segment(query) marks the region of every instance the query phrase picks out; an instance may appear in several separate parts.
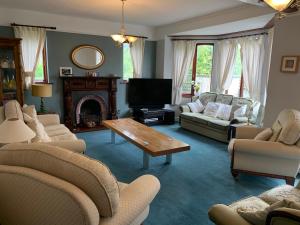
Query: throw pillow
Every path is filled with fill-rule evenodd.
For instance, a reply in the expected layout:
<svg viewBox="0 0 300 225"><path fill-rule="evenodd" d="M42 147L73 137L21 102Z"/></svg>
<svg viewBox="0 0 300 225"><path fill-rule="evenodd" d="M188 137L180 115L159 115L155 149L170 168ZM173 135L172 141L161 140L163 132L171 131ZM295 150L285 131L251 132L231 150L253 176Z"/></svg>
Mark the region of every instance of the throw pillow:
<svg viewBox="0 0 300 225"><path fill-rule="evenodd" d="M19 119L23 121L23 116L20 104L15 100L11 100L6 103L4 107L5 113L5 118L8 119Z"/></svg>
<svg viewBox="0 0 300 225"><path fill-rule="evenodd" d="M274 142L276 142L277 141L282 129L282 127L279 121L278 120L273 124L272 129L273 134L269 140L269 141Z"/></svg>
<svg viewBox="0 0 300 225"><path fill-rule="evenodd" d="M187 104L189 107L191 111L191 112L195 113L199 113L202 112L205 108L202 104L200 100L198 98L195 102L187 103Z"/></svg>
<svg viewBox="0 0 300 225"><path fill-rule="evenodd" d="M264 130L258 134L256 136L254 139L254 140L267 141L270 139L273 134L273 132L271 128L268 128Z"/></svg>
<svg viewBox="0 0 300 225"><path fill-rule="evenodd" d="M204 115L212 117L216 117L220 104L218 103L212 102L208 102L208 103L205 108L204 113Z"/></svg>
<svg viewBox="0 0 300 225"><path fill-rule="evenodd" d="M29 116L33 119L37 119L37 114L36 109L34 105L30 105L28 106L29 105L24 105L22 109L23 113L27 114Z"/></svg>
<svg viewBox="0 0 300 225"><path fill-rule="evenodd" d="M218 109L216 117L220 119L228 121L230 118L232 107L232 105L222 104L221 103Z"/></svg>
<svg viewBox="0 0 300 225"><path fill-rule="evenodd" d="M30 141L35 143L38 142L50 142L51 140L51 139L46 132L44 127L38 120L32 119L28 121L27 124L36 134L36 136Z"/></svg>
<svg viewBox="0 0 300 225"><path fill-rule="evenodd" d="M300 204L298 204L294 202L286 200L282 200L282 201L277 202L264 209L265 210L250 211L246 209L238 209L237 211L239 215L252 224L257 225L264 225L266 221L267 216L270 212L280 208L287 208L300 210Z"/></svg>
<svg viewBox="0 0 300 225"><path fill-rule="evenodd" d="M247 105L244 105L238 108L238 109L234 111L234 118L239 117L245 117L246 115L247 109Z"/></svg>

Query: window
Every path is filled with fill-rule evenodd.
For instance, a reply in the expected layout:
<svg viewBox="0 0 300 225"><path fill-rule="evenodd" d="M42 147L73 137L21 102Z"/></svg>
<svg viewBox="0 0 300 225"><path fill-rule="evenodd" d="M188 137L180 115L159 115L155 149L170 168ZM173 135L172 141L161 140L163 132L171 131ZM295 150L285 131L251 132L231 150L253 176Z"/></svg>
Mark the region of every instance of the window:
<svg viewBox="0 0 300 225"><path fill-rule="evenodd" d="M35 74L35 78L34 81L39 83L39 82L43 83L47 83L48 82L47 67L47 59L46 44L45 46L39 57L38 62L36 68Z"/></svg>
<svg viewBox="0 0 300 225"><path fill-rule="evenodd" d="M205 92L210 91L211 75L212 71L213 57L213 48L214 48L213 44L197 44L195 52L195 54L193 62L185 79L183 86L183 91L184 95L188 94L188 95L192 94L193 95L194 94L194 90L192 88L192 84L191 86L192 81L199 84L200 86L200 92Z"/></svg>
<svg viewBox="0 0 300 225"><path fill-rule="evenodd" d="M128 79L133 77L133 68L129 44L123 44L123 78L124 80L128 80Z"/></svg>
<svg viewBox="0 0 300 225"><path fill-rule="evenodd" d="M224 92L227 94L229 94L238 97L249 97L248 94L249 93L245 90L243 77L242 70L242 62L241 51L241 47L242 46L238 45L236 56L235 65L234 63L233 79L231 85L227 91Z"/></svg>

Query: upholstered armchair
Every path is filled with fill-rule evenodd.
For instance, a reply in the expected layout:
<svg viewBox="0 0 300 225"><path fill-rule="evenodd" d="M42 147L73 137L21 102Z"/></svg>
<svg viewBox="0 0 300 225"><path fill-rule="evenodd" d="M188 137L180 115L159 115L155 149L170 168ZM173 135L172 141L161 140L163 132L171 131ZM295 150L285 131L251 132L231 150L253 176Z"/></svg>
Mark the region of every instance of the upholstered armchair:
<svg viewBox="0 0 300 225"><path fill-rule="evenodd" d="M141 176L129 184L118 182L107 167L100 162L69 150L53 146L42 144L13 144L4 146L0 150L0 225L52 225L56 224L69 225L140 225L148 217L150 204L160 189L160 182L153 176L149 175Z"/></svg>
<svg viewBox="0 0 300 225"><path fill-rule="evenodd" d="M271 129L265 129L253 127L238 127L236 131L236 139L231 140L228 149L231 156L231 171L233 176L237 177L239 173L248 173L256 175L285 179L287 183L293 185L299 170L300 160L300 143L299 139L300 133L300 112L293 110L283 110L279 115L277 119L274 123ZM263 131L264 129L266 134L260 136L256 136ZM269 137L266 137L268 130L270 131ZM264 140L264 135L267 140Z"/></svg>

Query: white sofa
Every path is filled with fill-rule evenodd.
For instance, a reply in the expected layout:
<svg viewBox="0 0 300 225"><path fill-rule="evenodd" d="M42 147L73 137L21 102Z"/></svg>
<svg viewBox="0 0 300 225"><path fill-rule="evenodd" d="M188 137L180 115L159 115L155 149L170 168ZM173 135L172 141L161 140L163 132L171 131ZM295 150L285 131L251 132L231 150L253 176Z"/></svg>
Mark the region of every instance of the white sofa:
<svg viewBox="0 0 300 225"><path fill-rule="evenodd" d="M233 176L236 177L240 173L248 173L256 175L285 179L288 184L293 185L299 170L300 164L300 111L286 109L281 112L272 127L271 136L268 140L253 139L263 130L262 128L248 127L238 127L236 131L236 139L232 139L228 147L229 152L231 156L231 171Z"/></svg>
<svg viewBox="0 0 300 225"><path fill-rule="evenodd" d="M47 114L43 115L37 115L37 119L42 125L44 130L49 137L47 141L45 141L48 145L52 145L62 147L70 150L75 152L82 153L86 150L86 146L85 141L76 137L76 135L71 132L65 125L60 123L60 119L58 114ZM6 103L4 107L0 107L0 124L7 118L17 118L24 121L23 113L21 107L17 101L13 100ZM37 142L44 142L42 139Z"/></svg>
<svg viewBox="0 0 300 225"><path fill-rule="evenodd" d="M67 225L139 225L143 223L148 216L151 202L157 194L160 188L160 183L158 179L151 175L145 175L140 177L128 184L118 182L109 169L102 163L98 161L62 148L37 143L39 144L14 144L6 145L0 149L0 224L5 225L52 225L56 224Z"/></svg>

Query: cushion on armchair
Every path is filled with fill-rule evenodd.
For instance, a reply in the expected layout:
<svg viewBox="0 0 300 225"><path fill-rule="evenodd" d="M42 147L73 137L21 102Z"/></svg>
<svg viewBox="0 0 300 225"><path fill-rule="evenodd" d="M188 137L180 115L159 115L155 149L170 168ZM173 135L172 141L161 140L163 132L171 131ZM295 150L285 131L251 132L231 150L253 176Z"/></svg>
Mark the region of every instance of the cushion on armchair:
<svg viewBox="0 0 300 225"><path fill-rule="evenodd" d="M5 118L8 119L16 118L22 120L23 122L23 114L19 102L15 100L10 100L12 101L8 101L4 106L5 114Z"/></svg>
<svg viewBox="0 0 300 225"><path fill-rule="evenodd" d="M255 136L254 140L268 141L271 137L273 134L273 132L271 128L268 128L264 130Z"/></svg>

